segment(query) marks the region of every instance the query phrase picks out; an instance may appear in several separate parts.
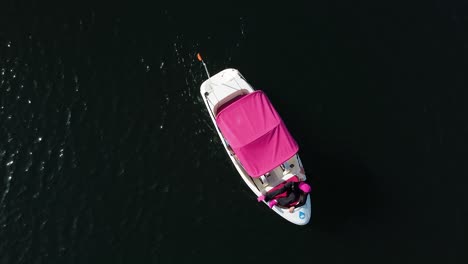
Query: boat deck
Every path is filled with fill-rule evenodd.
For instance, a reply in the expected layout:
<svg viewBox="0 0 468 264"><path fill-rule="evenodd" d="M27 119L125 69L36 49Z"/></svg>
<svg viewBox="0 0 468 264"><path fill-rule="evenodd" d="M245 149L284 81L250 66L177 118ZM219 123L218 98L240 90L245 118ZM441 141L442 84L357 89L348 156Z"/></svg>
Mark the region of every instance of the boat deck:
<svg viewBox="0 0 468 264"><path fill-rule="evenodd" d="M299 162L295 155L290 159L282 165L277 167L273 170L266 174L258 178L253 178L253 181L262 192L267 192L278 185L292 177L297 176L301 180L305 180L305 175L301 173Z"/></svg>

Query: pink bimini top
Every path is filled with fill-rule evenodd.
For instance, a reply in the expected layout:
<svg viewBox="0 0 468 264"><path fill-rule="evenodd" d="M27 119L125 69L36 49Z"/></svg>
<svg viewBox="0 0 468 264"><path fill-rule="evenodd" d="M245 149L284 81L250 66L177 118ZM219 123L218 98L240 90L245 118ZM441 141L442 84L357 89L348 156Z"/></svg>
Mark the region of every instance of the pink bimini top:
<svg viewBox="0 0 468 264"><path fill-rule="evenodd" d="M272 170L289 159L298 152L298 145L291 135L280 117L263 91L258 90L240 98L227 106L218 113L216 117L216 122L222 133L248 174L253 177L258 177Z"/></svg>

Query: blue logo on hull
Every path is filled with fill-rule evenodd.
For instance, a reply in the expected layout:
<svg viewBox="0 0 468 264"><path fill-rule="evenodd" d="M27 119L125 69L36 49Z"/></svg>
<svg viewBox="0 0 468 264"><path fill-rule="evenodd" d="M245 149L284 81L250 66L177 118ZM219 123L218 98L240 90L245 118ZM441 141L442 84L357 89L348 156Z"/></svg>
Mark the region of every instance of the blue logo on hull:
<svg viewBox="0 0 468 264"><path fill-rule="evenodd" d="M301 211L299 213L299 217L300 219L304 219L305 217L305 213Z"/></svg>

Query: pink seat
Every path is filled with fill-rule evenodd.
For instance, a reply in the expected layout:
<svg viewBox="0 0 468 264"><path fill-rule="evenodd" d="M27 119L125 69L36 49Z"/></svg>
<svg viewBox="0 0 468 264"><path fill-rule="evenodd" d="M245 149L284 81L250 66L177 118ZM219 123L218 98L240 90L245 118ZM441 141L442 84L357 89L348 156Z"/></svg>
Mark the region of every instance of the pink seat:
<svg viewBox="0 0 468 264"><path fill-rule="evenodd" d="M281 188L288 182L298 182L300 181L298 177L296 176L294 176L279 184L270 190L269 192L271 192L275 190L277 190ZM286 197L287 193L288 192L283 192L274 197L275 199L279 198Z"/></svg>

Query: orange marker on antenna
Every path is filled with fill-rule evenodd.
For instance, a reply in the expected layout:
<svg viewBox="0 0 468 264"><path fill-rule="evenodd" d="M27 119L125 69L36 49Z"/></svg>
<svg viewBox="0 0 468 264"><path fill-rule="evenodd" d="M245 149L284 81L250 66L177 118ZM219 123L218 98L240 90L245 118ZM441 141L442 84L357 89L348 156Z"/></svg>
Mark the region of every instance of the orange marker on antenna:
<svg viewBox="0 0 468 264"><path fill-rule="evenodd" d="M209 79L210 77L210 75L207 69L207 67L202 58L200 54L201 53L197 53L197 59L201 62L202 62L203 65L205 69L206 73L208 77Z"/></svg>

